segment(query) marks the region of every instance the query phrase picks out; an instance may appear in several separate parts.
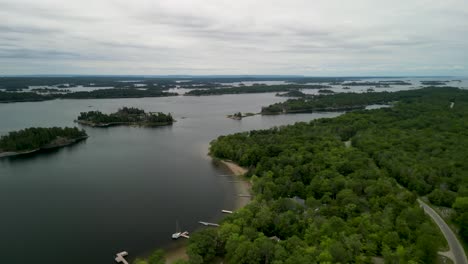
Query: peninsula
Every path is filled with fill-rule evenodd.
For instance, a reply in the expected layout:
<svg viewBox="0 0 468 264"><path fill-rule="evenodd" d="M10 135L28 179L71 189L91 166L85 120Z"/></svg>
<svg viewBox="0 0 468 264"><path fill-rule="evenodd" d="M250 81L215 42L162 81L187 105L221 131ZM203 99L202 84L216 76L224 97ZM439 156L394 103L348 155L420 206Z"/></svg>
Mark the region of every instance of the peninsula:
<svg viewBox="0 0 468 264"><path fill-rule="evenodd" d="M72 128L61 128L57 127L47 128L37 128L33 127L22 130L10 132L9 134L1 137L0 140L0 157L14 156L36 152L40 150L56 148L70 145L87 138L88 136L84 130L80 130L76 127Z"/></svg>
<svg viewBox="0 0 468 264"><path fill-rule="evenodd" d="M159 112L155 113L151 112L148 113L141 109L130 107L123 107L116 112L109 114L105 114L99 111L81 112L79 117L77 118L76 122L80 124L95 127L106 127L118 125L127 125L150 126L160 126L171 125L175 121L170 113L166 114Z"/></svg>

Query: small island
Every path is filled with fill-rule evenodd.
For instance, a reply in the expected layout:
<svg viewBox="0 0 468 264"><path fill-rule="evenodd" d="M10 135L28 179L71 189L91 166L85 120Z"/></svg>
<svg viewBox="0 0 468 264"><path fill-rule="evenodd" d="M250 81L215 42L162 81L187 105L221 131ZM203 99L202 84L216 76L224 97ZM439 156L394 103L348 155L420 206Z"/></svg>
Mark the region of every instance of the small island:
<svg viewBox="0 0 468 264"><path fill-rule="evenodd" d="M227 117L231 119L237 120L241 120L242 118L257 115L253 113L248 113L242 114L241 112L237 112L239 113L236 113L232 115L228 115Z"/></svg>
<svg viewBox="0 0 468 264"><path fill-rule="evenodd" d="M141 109L130 107L123 107L115 113L107 114L97 111L81 112L79 117L77 118L76 122L80 124L95 127L106 127L120 125L127 125L150 126L159 126L172 125L174 121L175 121L170 113L166 114L159 112L155 113L151 112L147 113Z"/></svg>
<svg viewBox="0 0 468 264"><path fill-rule="evenodd" d="M306 96L307 95L302 92L298 90L292 90L284 93L277 93L276 96L281 97L297 97L301 98Z"/></svg>
<svg viewBox="0 0 468 264"><path fill-rule="evenodd" d="M36 152L45 149L57 148L73 144L87 138L88 136L84 130L80 130L76 127L72 128L65 127L65 128L54 127L50 128L33 128L35 127L22 130L10 132L9 134L1 137L0 140L0 157L14 156Z"/></svg>

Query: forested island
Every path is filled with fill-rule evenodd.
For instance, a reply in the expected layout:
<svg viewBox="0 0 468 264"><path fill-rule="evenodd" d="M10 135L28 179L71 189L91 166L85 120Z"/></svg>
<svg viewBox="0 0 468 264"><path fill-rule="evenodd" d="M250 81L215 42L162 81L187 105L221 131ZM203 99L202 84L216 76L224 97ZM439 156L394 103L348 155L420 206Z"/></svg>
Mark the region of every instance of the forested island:
<svg viewBox="0 0 468 264"><path fill-rule="evenodd" d="M229 115L226 117L236 120L240 120L245 117L253 116L256 114L252 113L247 113L243 114L240 112L236 113L235 113L231 115Z"/></svg>
<svg viewBox="0 0 468 264"><path fill-rule="evenodd" d="M307 95L302 92L298 90L293 90L283 93L277 93L276 96L283 97L297 97L299 98L304 97Z"/></svg>
<svg viewBox="0 0 468 264"><path fill-rule="evenodd" d="M159 126L172 125L174 121L173 117L170 113L166 114L160 112L154 113L150 112L148 113L141 109L130 107L122 107L117 112L109 114L105 114L99 111L81 112L76 121L76 122L80 124L85 125L96 127L106 127L118 125L127 125L150 126Z"/></svg>
<svg viewBox="0 0 468 264"><path fill-rule="evenodd" d="M76 127L72 128L65 127L65 128L54 127L50 128L37 128L33 127L17 131L10 132L9 134L1 137L0 140L0 157L12 156L35 152L44 149L48 149L61 147L73 144L88 137L84 130L80 130Z"/></svg>
<svg viewBox="0 0 468 264"><path fill-rule="evenodd" d="M209 263L215 259L221 259L229 263L377 263L436 263L437 253L445 244L437 226L426 216L415 200L420 196L426 196L435 205L455 208L451 219L460 227L459 235L468 242L468 165L466 161L468 144L468 91L456 89L423 89L413 96L399 97L400 101L392 107L368 111L355 111L330 119L320 119L278 128L240 133L220 137L211 143L210 154L217 159L228 159L250 169L247 175L253 183L254 200L250 204L224 219L219 228L206 228L191 235L187 252L191 260L178 263Z"/></svg>
<svg viewBox="0 0 468 264"><path fill-rule="evenodd" d="M284 102L273 104L262 108L261 113L267 114L295 113L321 111L345 111L357 109L363 109L367 106L373 104L387 104L396 101L404 100L427 95L439 91L437 87L429 87L422 89L392 92L380 92L358 93L338 93L330 95L325 95L309 96L305 98L295 99L290 99ZM447 87L446 90L459 90L456 88L451 88Z"/></svg>
<svg viewBox="0 0 468 264"><path fill-rule="evenodd" d="M132 98L155 97L175 96L179 94L167 92L157 89L152 89L142 90L133 88L129 88L121 89L117 88L115 89L103 89L86 92L85 91L79 92L63 93L59 93L41 94L33 92L0 92L0 103L20 102L37 101L42 101L58 99L95 99L118 98Z"/></svg>
<svg viewBox="0 0 468 264"><path fill-rule="evenodd" d="M286 84L284 85L260 85L244 86L228 88L206 89L198 89L192 90L186 93L186 95L194 95L196 96L211 95L236 94L255 93L283 92L287 91L303 89L314 89L331 88L327 85L323 85L315 84L317 85L295 84Z"/></svg>
<svg viewBox="0 0 468 264"><path fill-rule="evenodd" d="M421 81L421 84L424 85L437 86L441 85L445 85L450 81Z"/></svg>

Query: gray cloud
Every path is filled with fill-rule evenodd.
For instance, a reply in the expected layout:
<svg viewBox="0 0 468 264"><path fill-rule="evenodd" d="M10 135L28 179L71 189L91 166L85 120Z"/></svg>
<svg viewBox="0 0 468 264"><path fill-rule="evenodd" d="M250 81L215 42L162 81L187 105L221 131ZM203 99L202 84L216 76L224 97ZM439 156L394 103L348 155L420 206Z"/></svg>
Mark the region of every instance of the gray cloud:
<svg viewBox="0 0 468 264"><path fill-rule="evenodd" d="M463 0L447 0L436 4L428 0L361 1L291 0L287 1L209 0L86 0L65 2L58 0L0 0L0 58L11 66L2 68L2 73L15 74L56 73L57 69L66 73L111 74L292 74L319 75L370 75L374 74L421 75L466 75L465 71L468 67L468 55L464 47L468 46L468 3Z"/></svg>

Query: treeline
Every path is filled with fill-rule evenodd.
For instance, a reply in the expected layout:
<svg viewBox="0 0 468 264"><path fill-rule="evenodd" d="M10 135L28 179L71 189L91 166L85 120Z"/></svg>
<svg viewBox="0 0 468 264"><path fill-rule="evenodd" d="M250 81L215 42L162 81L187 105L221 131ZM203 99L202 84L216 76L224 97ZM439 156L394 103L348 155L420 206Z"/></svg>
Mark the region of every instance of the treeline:
<svg viewBox="0 0 468 264"><path fill-rule="evenodd" d="M0 92L0 103L16 102L39 101L43 101L57 99L96 99L119 98L133 98L154 97L177 96L177 93L171 93L158 89L151 89L143 90L132 88L126 88L124 89L101 89L87 92L85 91L79 92L46 94L46 95L30 92Z"/></svg>
<svg viewBox="0 0 468 264"><path fill-rule="evenodd" d="M223 136L212 142L210 152L212 156L222 159L229 159L250 169L248 175L253 182L254 200L249 205L226 218L218 229L204 229L192 235L187 248L191 263L208 263L217 257L231 263L371 263L382 257L385 263L435 263L438 251L443 244L444 239L437 228L416 203L417 195L427 195L435 197L456 197L445 203L458 211L455 219L461 228L460 234L465 238L468 215L468 165L465 161L468 147L468 92L455 89L441 89L437 91L425 89L419 97L409 98L392 107L369 111L357 111L332 119L321 119L290 126ZM456 103L453 108L448 107L453 99Z"/></svg>
<svg viewBox="0 0 468 264"><path fill-rule="evenodd" d="M375 104L384 104L396 101L407 100L412 98L430 95L432 93L438 93L440 92L439 88L433 87L428 87L428 88L413 90L393 92L380 92L358 93L338 93L331 95L325 95L311 96L299 99L290 99L284 102L276 103L262 108L262 114L296 113L301 112L326 111L341 111L364 108L368 105ZM446 90L458 91L458 88L453 88L447 87Z"/></svg>
<svg viewBox="0 0 468 264"><path fill-rule="evenodd" d="M75 127L71 128L66 127L64 128L57 127L47 128L36 128L34 127L12 132L7 135L0 137L0 152L18 152L34 150L42 148L54 142L55 140L60 139L70 140L82 138L87 136L86 132Z"/></svg>
<svg viewBox="0 0 468 264"><path fill-rule="evenodd" d="M135 84L142 85L146 87L156 87L169 89L175 87L176 83L174 79L160 78L136 77L114 76L105 77L93 76L78 76L74 77L0 77L0 89L5 89L9 91L16 91L26 89L31 86L54 86L58 88L72 88L77 86L94 87L134 88Z"/></svg>
<svg viewBox="0 0 468 264"><path fill-rule="evenodd" d="M421 81L421 84L423 85L436 86L441 85L445 85L450 81Z"/></svg>
<svg viewBox="0 0 468 264"><path fill-rule="evenodd" d="M198 89L192 90L186 93L186 95L194 95L198 96L209 95L235 94L255 93L259 93L280 92L293 90L304 89L314 89L331 88L327 85L318 85L320 84L312 85L295 84L277 85L262 85L256 84L258 85L246 86L235 87L229 88L207 89Z"/></svg>
<svg viewBox="0 0 468 264"><path fill-rule="evenodd" d="M115 113L107 114L97 111L81 112L77 119L79 123L87 125L98 126L108 126L114 124L127 124L150 125L168 125L173 123L174 119L170 113L166 114L160 112L156 113L147 113L143 110L136 108L130 107L123 107Z"/></svg>
<svg viewBox="0 0 468 264"><path fill-rule="evenodd" d="M95 99L118 98L135 98L152 97L156 97L175 96L179 94L175 93L170 93L155 89L142 90L138 89L132 89L101 89L88 92L75 92L56 96L57 98L66 99Z"/></svg>
<svg viewBox="0 0 468 264"><path fill-rule="evenodd" d="M279 93L276 94L276 96L283 97L300 97L298 98L304 97L307 95L302 92L298 90L292 90L281 94Z"/></svg>
<svg viewBox="0 0 468 264"><path fill-rule="evenodd" d="M34 92L23 92L19 93L13 92L4 92L0 91L0 103L19 102L25 102L42 101L51 100L55 99L55 97L50 95L41 95Z"/></svg>
<svg viewBox="0 0 468 264"><path fill-rule="evenodd" d="M384 87L388 87L391 85L412 85L412 83L403 81L401 80L393 80L391 81L385 81L371 82L367 81L363 82L358 82L352 81L354 82L347 82L341 84L344 86L369 86Z"/></svg>

